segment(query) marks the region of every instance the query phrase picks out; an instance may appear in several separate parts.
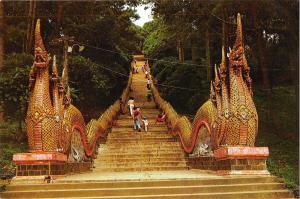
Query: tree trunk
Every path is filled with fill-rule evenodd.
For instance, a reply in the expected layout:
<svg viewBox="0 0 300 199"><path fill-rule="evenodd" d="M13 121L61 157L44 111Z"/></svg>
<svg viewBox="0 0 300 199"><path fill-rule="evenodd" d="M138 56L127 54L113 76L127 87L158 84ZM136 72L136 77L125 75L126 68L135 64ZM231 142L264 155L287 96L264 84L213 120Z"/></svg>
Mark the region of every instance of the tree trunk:
<svg viewBox="0 0 300 199"><path fill-rule="evenodd" d="M184 62L184 51L182 41L180 38L178 41L178 48L177 46L178 52L179 62Z"/></svg>
<svg viewBox="0 0 300 199"><path fill-rule="evenodd" d="M33 40L34 34L33 36L34 31L35 15L36 5L36 1L32 0L30 0L29 5L28 19L26 35L26 53L31 54L33 53Z"/></svg>
<svg viewBox="0 0 300 199"><path fill-rule="evenodd" d="M192 37L191 42L191 53L192 63L195 64L196 64L197 58L197 49L195 45L195 39L196 38Z"/></svg>
<svg viewBox="0 0 300 199"><path fill-rule="evenodd" d="M268 68L266 53L267 50L262 35L262 33L258 33L257 40L259 60L262 77L262 85L264 89L270 89L270 82Z"/></svg>
<svg viewBox="0 0 300 199"><path fill-rule="evenodd" d="M181 58L180 45L180 41L178 38L177 43L177 48L178 58L181 63Z"/></svg>
<svg viewBox="0 0 300 199"><path fill-rule="evenodd" d="M224 47L225 51L226 52L228 48L228 25L224 22L226 21L222 21L222 46ZM223 19L227 20L227 7L226 9L225 4L223 0L222 11L222 13Z"/></svg>
<svg viewBox="0 0 300 199"><path fill-rule="evenodd" d="M61 2L57 1L57 3L56 1L57 5L56 20L56 28L55 26L56 31L54 32L59 33L60 29L62 25L62 17L63 9L64 5L63 2Z"/></svg>
<svg viewBox="0 0 300 199"><path fill-rule="evenodd" d="M4 10L4 6L3 1L0 1L0 71L2 70L4 62L4 29L5 31L4 24L4 15L5 17ZM0 106L0 122L1 124L4 120L4 117L3 108L4 107Z"/></svg>
<svg viewBox="0 0 300 199"><path fill-rule="evenodd" d="M267 59L267 51L265 42L263 36L263 30L260 26L258 12L257 8L258 9L257 5L254 1L252 4L253 22L253 26L256 30L257 34L257 47L259 64L262 77L261 82L262 80L262 87L267 98L267 113L266 118L268 125L269 128L276 128L276 123L274 123L274 117L272 105L272 89L271 87Z"/></svg>
<svg viewBox="0 0 300 199"><path fill-rule="evenodd" d="M4 29L5 31L4 22L4 6L3 1L0 1L0 70L2 69L4 60Z"/></svg>
<svg viewBox="0 0 300 199"><path fill-rule="evenodd" d="M184 62L185 58L184 53L184 49L182 41L181 44L181 62Z"/></svg>
<svg viewBox="0 0 300 199"><path fill-rule="evenodd" d="M197 56L197 48L194 46L193 45L191 49L192 63L195 64L196 64Z"/></svg>
<svg viewBox="0 0 300 199"><path fill-rule="evenodd" d="M210 50L210 38L208 29L206 29L205 38L206 36L205 42L206 40L205 50L206 48L206 57L207 73L207 80L210 81L211 81L212 77L212 69L211 65Z"/></svg>

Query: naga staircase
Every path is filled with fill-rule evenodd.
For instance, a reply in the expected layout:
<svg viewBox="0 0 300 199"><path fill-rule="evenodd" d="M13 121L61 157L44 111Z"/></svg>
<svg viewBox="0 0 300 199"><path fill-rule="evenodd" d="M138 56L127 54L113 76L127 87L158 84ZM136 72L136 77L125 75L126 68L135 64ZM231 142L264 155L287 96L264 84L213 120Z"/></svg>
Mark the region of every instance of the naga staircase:
<svg viewBox="0 0 300 199"><path fill-rule="evenodd" d="M275 177L267 175L256 175L246 176L242 175L228 176L221 176L214 173L201 170L192 169L188 170L187 162L189 158L185 154L178 139L173 138L165 124L160 124L154 125L155 119L158 113L156 106L153 102L146 102L146 84L144 80L144 76L141 74L134 74L132 80L132 90L129 95L134 97L137 105L142 108L142 114L148 118L149 122L149 130L146 134L145 131L139 132L133 130L132 120L127 113L118 117L107 137L106 141L100 144L97 157L94 161L94 167L92 171L79 174L66 176L51 183L47 183L40 180L35 182L27 183L12 184L7 187L5 192L1 194L2 198L71 198L126 199L136 198L145 199L170 199L203 198L212 199L217 198L226 199L247 198L251 199L260 198L293 198L291 192L285 189L283 181Z"/></svg>
<svg viewBox="0 0 300 199"><path fill-rule="evenodd" d="M135 105L141 108L141 113L142 117L147 117L149 124L148 132L145 132L143 126L141 133L133 129L133 119L129 116L129 112L119 116L107 137L107 141L105 143L101 144L98 150L98 157L94 161L94 171L147 171L170 170L184 170L188 169L184 151L182 149L178 140L174 139L172 135L168 133L168 130L165 124L160 123L154 124L159 111L153 101L148 102L146 98L147 92L145 75L140 71L138 74L134 74L132 80L130 96L134 97ZM139 67L145 62L137 62Z"/></svg>
<svg viewBox="0 0 300 199"><path fill-rule="evenodd" d="M211 84L210 99L198 109L196 116L191 124L186 117L179 116L170 104L161 98L155 85L151 85L153 100L149 103L146 98L146 79L142 73L130 75L128 84L121 97L122 102L126 104L128 97L135 97L135 105L141 107L141 114L149 119L149 128L147 133L143 130L139 132L133 130L133 122L128 112L123 115L119 115L120 106L118 101L108 108L99 119L90 121L85 127L80 111L71 105L69 90L67 84L67 65L64 66L62 81L58 78L55 63L52 72L53 103L50 102L49 88L48 65L49 60L39 34L39 20L37 25L36 40L36 60L30 76L32 91L27 117L28 135L31 149L29 153L15 155L14 160L17 165L17 175L7 187L5 192L0 193L0 198L70 198L129 199L133 198L148 199L168 199L205 198L210 199L217 198L224 199L247 198L292 198L293 194L285 188L284 182L280 179L269 174L266 167L266 160L269 152L267 147L255 147L255 138L258 132L258 117L252 97L251 79L249 75L249 69L244 52L242 34L241 18L238 14L237 21L237 39L229 55L229 66L226 66L224 48L222 52L222 61L219 67L215 67L215 79ZM166 123L154 124L158 111L158 107L166 112ZM138 68L145 62L143 56L136 56ZM46 114L40 107L43 103L47 105ZM53 180L45 181L45 176L52 176Z"/></svg>

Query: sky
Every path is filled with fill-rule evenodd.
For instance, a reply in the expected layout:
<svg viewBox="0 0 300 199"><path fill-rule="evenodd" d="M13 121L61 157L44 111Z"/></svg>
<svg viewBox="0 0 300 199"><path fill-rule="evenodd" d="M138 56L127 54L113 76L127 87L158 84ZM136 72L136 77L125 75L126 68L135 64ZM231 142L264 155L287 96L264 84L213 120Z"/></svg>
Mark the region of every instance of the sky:
<svg viewBox="0 0 300 199"><path fill-rule="evenodd" d="M139 6L136 8L137 12L140 17L141 18L135 21L134 20L134 24L138 25L142 27L144 23L145 23L152 20L151 10L151 6L150 8L149 6L147 10L144 10L145 6L146 5L143 5Z"/></svg>

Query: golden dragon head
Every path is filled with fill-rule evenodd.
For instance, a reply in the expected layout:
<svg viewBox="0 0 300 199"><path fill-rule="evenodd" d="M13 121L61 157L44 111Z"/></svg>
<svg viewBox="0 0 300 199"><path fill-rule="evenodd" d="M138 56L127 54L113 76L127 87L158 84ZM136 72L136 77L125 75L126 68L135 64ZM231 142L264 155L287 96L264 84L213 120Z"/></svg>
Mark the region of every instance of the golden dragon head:
<svg viewBox="0 0 300 199"><path fill-rule="evenodd" d="M40 19L38 19L36 24L35 33L35 66L39 68L44 68L48 66L49 58L41 36L40 23Z"/></svg>

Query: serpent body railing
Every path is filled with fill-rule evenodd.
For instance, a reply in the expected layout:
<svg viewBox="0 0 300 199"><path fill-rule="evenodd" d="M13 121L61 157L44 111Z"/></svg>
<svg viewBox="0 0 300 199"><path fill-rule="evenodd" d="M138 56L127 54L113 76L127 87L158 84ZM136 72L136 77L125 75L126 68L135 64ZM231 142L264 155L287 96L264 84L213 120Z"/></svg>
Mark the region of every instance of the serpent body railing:
<svg viewBox="0 0 300 199"><path fill-rule="evenodd" d="M223 146L254 146L255 140L258 130L258 118L256 109L253 101L252 90L252 81L249 74L250 69L245 56L242 29L241 17L238 13L237 20L236 40L232 49L229 54L228 58L229 66L226 65L225 48L222 49L222 61L219 68L215 66L215 79L211 82L210 99L199 108L192 124L186 116L180 117L173 107L161 97L156 87L152 84L151 88L155 102L166 114L166 122L171 132L175 136L179 136L183 147L186 153L196 153L200 155L212 155L213 151Z"/></svg>

